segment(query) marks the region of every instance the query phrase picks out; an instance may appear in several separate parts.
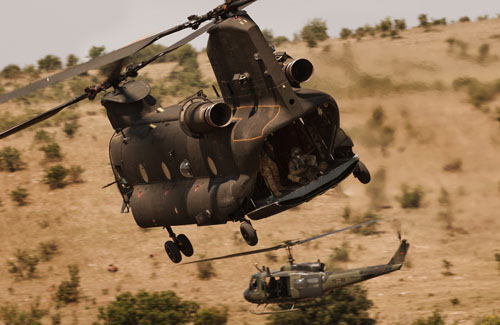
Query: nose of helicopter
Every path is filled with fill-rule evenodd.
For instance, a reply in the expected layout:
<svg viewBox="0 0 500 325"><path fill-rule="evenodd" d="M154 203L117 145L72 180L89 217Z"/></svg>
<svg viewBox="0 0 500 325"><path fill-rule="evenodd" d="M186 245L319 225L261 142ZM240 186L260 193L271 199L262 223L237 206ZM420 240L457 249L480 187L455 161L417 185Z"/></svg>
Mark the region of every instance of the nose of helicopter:
<svg viewBox="0 0 500 325"><path fill-rule="evenodd" d="M244 296L245 300L247 300L249 302L253 302L253 300L251 296L252 296L249 289L246 289L244 292Z"/></svg>

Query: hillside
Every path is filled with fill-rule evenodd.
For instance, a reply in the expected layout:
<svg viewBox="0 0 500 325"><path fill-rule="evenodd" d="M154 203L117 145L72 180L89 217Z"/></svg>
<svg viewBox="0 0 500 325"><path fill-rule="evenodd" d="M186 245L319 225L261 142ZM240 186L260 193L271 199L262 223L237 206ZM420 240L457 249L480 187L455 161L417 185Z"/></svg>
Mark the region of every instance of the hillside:
<svg viewBox="0 0 500 325"><path fill-rule="evenodd" d="M280 48L296 58L305 57L312 61L316 69L312 80L303 86L327 91L337 100L341 113L341 125L353 138L355 149L375 177L373 186L364 186L351 177L335 189L297 208L254 223L259 235L259 247L266 247L287 239L302 238L347 225L342 215L349 206L352 218L362 215L376 205L376 213L388 219L379 223L377 235L363 236L348 232L326 238L294 250L296 261L329 260L334 248L348 242L350 260L337 265L348 268L385 263L397 247L397 229L411 244L407 265L401 271L363 283L375 305L370 312L380 324L409 323L438 309L448 323L472 324L484 314L500 314L500 263L494 259L500 251L500 168L500 95L474 107L465 88L454 90L454 81L462 77L475 78L484 85L500 78L500 19L439 26L425 32L420 27L404 31L398 39L368 37L360 41L331 39L310 50L305 44L283 44ZM44 126L62 148L64 166L79 165L84 168L83 182L52 191L43 181L45 167L49 166L33 137L40 127L26 130L1 141L0 148L11 145L21 151L25 169L14 172L0 171L0 305L10 302L26 309L39 298L41 307L51 310L42 323L50 325L50 315L61 314L63 324L90 324L97 319L98 308L113 300L119 292L145 290L173 290L181 297L210 306L225 305L229 307L229 324L256 324L265 322L263 318L249 313L254 307L244 300L242 294L257 263L277 268L285 261L285 252L277 252L278 262L272 262L263 255L214 262L216 276L210 280L199 280L197 266L172 265L162 247L169 234L161 229L142 230L136 225L131 214L120 214L121 198L115 187L101 188L113 180L108 155L108 142L112 132L103 108L96 101L79 104L73 111L80 113L79 128L72 139L62 132L62 124ZM209 227L188 226L175 228L176 233L185 233L193 242L196 257L221 255L249 249L239 236L239 224ZM57 242L58 252L51 260L38 265L36 278L17 281L5 265L18 249L36 250L40 242ZM67 264L77 264L80 270L83 300L57 309L52 297L61 281L68 279ZM423 198L420 208L403 210L397 198L402 196L402 184L422 188ZM25 109L45 110L60 103L57 99L29 105L14 102L0 105L0 111L23 115ZM153 84L164 78L172 68L172 62L148 66L147 76ZM19 186L29 189L28 205L17 207L8 194ZM215 82L207 58L200 54L198 62L208 84ZM376 107L381 108L385 117L377 126L370 122ZM485 43L489 43L489 55L478 63L478 48ZM460 40L468 45L466 53L450 43L449 39ZM107 271L109 263L120 268L115 274ZM178 99L166 97L162 103L165 107ZM16 82L1 80L5 88L13 87ZM443 260L452 263L447 275Z"/></svg>

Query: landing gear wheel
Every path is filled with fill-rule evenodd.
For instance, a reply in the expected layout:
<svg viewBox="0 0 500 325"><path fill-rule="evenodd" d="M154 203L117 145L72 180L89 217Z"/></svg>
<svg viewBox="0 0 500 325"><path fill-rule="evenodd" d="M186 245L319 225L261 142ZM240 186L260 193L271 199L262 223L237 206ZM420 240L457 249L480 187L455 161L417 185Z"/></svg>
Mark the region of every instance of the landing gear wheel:
<svg viewBox="0 0 500 325"><path fill-rule="evenodd" d="M358 161L357 167L354 169L353 173L355 178L357 178L361 183L365 184L369 183L371 179L370 172L362 161Z"/></svg>
<svg viewBox="0 0 500 325"><path fill-rule="evenodd" d="M186 235L182 234L179 234L177 237L177 245L180 250L186 257L190 257L193 255L194 251L192 246L189 240Z"/></svg>
<svg viewBox="0 0 500 325"><path fill-rule="evenodd" d="M179 249L176 244L172 241L168 240L170 241L166 241L164 246L167 254L171 260L172 262L177 263L181 262L182 258L182 256Z"/></svg>
<svg viewBox="0 0 500 325"><path fill-rule="evenodd" d="M240 223L240 231L243 237L247 244L251 246L255 246L258 242L258 239L256 231L251 224L247 221Z"/></svg>

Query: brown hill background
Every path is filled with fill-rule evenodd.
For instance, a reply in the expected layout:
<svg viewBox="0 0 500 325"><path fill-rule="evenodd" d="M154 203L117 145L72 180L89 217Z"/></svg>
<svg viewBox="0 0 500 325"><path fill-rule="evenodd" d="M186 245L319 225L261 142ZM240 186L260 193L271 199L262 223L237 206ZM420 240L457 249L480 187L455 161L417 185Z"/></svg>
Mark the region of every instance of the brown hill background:
<svg viewBox="0 0 500 325"><path fill-rule="evenodd" d="M303 86L330 92L338 102L341 112L341 125L353 139L356 151L375 177L372 185L364 186L351 177L335 189L297 208L255 223L260 239L258 248L288 239L301 238L344 226L369 210L388 219L378 225L379 234L368 236L346 232L295 249L296 261L330 260L335 248L346 243L350 261L335 263L339 267L348 268L385 263L397 247L397 229L411 244L407 265L401 271L363 283L375 305L369 313L381 324L409 323L438 309L448 323L472 324L484 314L500 314L500 265L494 255L500 253L500 146L499 99L492 98L474 107L466 89L454 90L453 83L459 77L474 77L485 85L500 77L500 20L490 20L433 27L429 32L417 27L401 33L401 38L366 38L360 41L331 39L310 50L304 43L286 43L279 47L296 58L307 57L316 67L314 78ZM180 266L171 264L162 246L169 234L161 229L143 230L136 226L131 214L120 214L121 200L116 187L100 188L113 180L107 149L112 130L99 103L95 101L78 105L79 127L73 139L64 135L61 124L45 126L62 148L64 166L79 165L84 168L83 183L69 185L62 189L51 190L42 181L48 164L33 137L38 128L27 130L1 141L1 147L12 146L20 150L27 165L20 172L0 172L0 305L10 302L26 309L39 298L41 308L49 308L49 315L42 319L44 324L50 324L50 315L60 313L63 324L90 324L97 319L98 308L110 302L119 292L145 290L173 290L182 298L198 301L206 306L228 306L230 324L262 324L266 319L248 313L254 307L244 301L242 294L257 263L277 268L286 261L284 252L276 252L278 262L271 262L272 256L261 255L214 262L216 276L209 280L199 280L197 265ZM175 233L185 233L193 242L196 257L221 255L249 249L240 237L238 223L199 228L195 226L177 227ZM12 260L16 249L36 250L40 242L57 242L57 253L50 261L39 263L35 279L18 280L8 272L7 261ZM77 264L80 270L82 300L57 309L52 297L58 285L68 278L67 264ZM402 184L422 189L423 197L420 209L402 209L397 197L402 196ZM25 109L48 109L61 101L56 98L27 106L17 102L0 105L0 110L15 115L24 114ZM165 63L149 66L146 73L152 84L164 78L175 64ZM29 189L28 205L17 207L8 194L19 186ZM207 58L201 53L198 59L205 80L210 84L215 82ZM488 56L479 62L479 46L489 44ZM371 116L377 108L386 117L376 124ZM24 82L2 80L3 86L8 89ZM108 264L115 264L120 270L114 274L107 271ZM457 39L468 45L465 52L455 45ZM164 107L179 98L163 98ZM452 264L446 276L443 259ZM350 221L345 220L346 210L350 210ZM448 193L448 202L443 197L443 192Z"/></svg>

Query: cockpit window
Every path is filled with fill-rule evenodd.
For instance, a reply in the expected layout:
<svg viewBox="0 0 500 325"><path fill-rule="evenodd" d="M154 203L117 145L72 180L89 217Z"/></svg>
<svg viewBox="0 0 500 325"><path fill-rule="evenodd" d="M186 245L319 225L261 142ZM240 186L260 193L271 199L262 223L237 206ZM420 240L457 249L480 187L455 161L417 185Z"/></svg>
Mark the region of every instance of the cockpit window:
<svg viewBox="0 0 500 325"><path fill-rule="evenodd" d="M250 282L250 290L257 290L258 283L258 279L256 278L252 278Z"/></svg>

